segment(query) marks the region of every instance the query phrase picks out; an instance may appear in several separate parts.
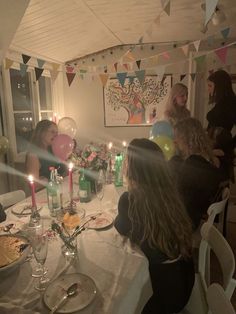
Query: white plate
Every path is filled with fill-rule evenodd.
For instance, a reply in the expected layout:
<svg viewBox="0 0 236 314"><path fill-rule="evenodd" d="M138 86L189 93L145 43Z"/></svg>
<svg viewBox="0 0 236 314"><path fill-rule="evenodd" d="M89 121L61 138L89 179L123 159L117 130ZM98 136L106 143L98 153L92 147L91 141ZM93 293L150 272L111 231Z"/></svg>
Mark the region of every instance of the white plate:
<svg viewBox="0 0 236 314"><path fill-rule="evenodd" d="M14 234L20 231L20 229L21 231L24 225L24 222L21 221L9 220L1 223L0 224L0 234L10 234L8 233ZM13 225L11 229L7 232L4 231L4 227L8 226L9 225L13 224L11 225Z"/></svg>
<svg viewBox="0 0 236 314"><path fill-rule="evenodd" d="M86 225L87 228L91 229L95 229L97 230L106 228L112 225L113 223L113 218L108 214L106 213L102 213L96 216L96 213L94 216L97 217L93 220L89 221ZM94 215L90 215L92 216ZM89 217L88 218L89 220Z"/></svg>
<svg viewBox="0 0 236 314"><path fill-rule="evenodd" d="M31 215L31 204L29 203L21 203L23 204L18 204L14 206L11 210L11 212L17 216L21 217L26 216ZM38 206L38 211L41 210L42 206Z"/></svg>
<svg viewBox="0 0 236 314"><path fill-rule="evenodd" d="M72 313L80 310L84 308L91 303L94 299L97 291L95 283L91 278L86 275L79 273L75 273L73 274L69 274L61 276L51 283L46 289L44 296L44 301L48 308L51 309L58 303L65 293L69 286L70 286L74 283L78 283L78 291L74 296L68 297L66 301L58 308L57 313Z"/></svg>

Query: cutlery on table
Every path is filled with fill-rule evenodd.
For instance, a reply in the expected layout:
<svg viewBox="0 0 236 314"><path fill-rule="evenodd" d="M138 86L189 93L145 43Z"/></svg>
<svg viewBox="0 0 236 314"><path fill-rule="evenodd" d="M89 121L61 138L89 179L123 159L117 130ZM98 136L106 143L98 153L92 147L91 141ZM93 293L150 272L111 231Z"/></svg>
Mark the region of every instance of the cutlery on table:
<svg viewBox="0 0 236 314"><path fill-rule="evenodd" d="M73 284L69 286L62 298L61 298L57 304L56 303L52 309L51 308L50 314L51 314L55 313L58 308L62 305L67 298L73 296L77 291L78 285L77 283L73 283Z"/></svg>

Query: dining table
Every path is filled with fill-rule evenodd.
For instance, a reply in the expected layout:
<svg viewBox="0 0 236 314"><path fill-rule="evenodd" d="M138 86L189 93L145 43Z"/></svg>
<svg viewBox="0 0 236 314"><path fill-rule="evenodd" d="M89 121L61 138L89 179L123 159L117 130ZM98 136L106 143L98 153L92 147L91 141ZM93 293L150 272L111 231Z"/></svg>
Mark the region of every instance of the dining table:
<svg viewBox="0 0 236 314"><path fill-rule="evenodd" d="M148 261L140 249L130 242L128 238L120 235L112 224L106 228L100 229L87 228L77 236L77 244L78 254L77 258L67 258L62 253L62 239L54 232L49 233L48 252L45 264L48 270L47 275L50 280L48 286L52 285L61 276L69 274L73 276L78 273L89 276L94 282L96 286L96 295L89 305L75 313L83 314L101 313L114 314L136 314L141 313L144 306L152 294L152 289ZM11 271L0 271L0 313L23 314L50 313L50 309L45 305L44 293L34 289L37 278L31 277L32 269L37 263L32 257L25 260ZM76 202L76 207L85 210L85 219L102 211L108 215L114 220L116 216L119 197L125 189L124 187L116 188L113 183L105 185L104 196L101 202L94 193L91 201L87 203ZM29 222L29 215L22 217L14 214L14 208L23 204L31 203L31 196L6 210L7 220L0 224L0 227L8 223L13 223L16 228L15 233L20 232ZM41 217L50 230L51 224L55 217L51 217L47 203L47 193L45 188L36 193L36 202ZM64 201L69 198L68 185L68 178L64 178L62 188ZM74 197L78 194L78 184L73 183ZM8 232L14 233L14 228Z"/></svg>

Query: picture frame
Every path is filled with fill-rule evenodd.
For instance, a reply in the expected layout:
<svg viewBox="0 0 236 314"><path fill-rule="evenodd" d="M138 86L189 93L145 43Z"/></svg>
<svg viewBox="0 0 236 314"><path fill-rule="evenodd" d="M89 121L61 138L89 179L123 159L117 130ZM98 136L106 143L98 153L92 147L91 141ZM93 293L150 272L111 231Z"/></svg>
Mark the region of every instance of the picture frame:
<svg viewBox="0 0 236 314"><path fill-rule="evenodd" d="M169 96L172 85L172 74L163 75L161 82L157 75L147 75L144 80L143 84L141 85L137 77L130 76L126 77L123 87L122 86L117 78L110 78L103 90L104 116L104 123L105 127L120 127L145 126L152 125L153 121L164 112L166 103Z"/></svg>

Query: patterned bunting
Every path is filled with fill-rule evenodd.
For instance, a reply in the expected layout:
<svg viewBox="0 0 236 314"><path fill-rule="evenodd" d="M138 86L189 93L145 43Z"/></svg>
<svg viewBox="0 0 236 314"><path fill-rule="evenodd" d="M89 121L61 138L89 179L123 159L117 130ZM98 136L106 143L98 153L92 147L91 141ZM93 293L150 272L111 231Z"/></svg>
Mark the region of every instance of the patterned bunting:
<svg viewBox="0 0 236 314"><path fill-rule="evenodd" d="M76 74L77 73L67 73L66 71L66 74L69 87L73 81Z"/></svg>
<svg viewBox="0 0 236 314"><path fill-rule="evenodd" d="M181 76L180 74L180 81L182 81L186 76L186 74L182 74Z"/></svg>
<svg viewBox="0 0 236 314"><path fill-rule="evenodd" d="M5 60L5 68L7 71L10 67L11 69L11 67L14 62L14 61L7 58Z"/></svg>
<svg viewBox="0 0 236 314"><path fill-rule="evenodd" d="M38 81L38 80L41 76L44 70L44 69L39 68L35 67L34 69L35 71L36 81Z"/></svg>
<svg viewBox="0 0 236 314"><path fill-rule="evenodd" d="M211 18L214 12L218 2L218 0L205 0L206 4L205 20L205 27Z"/></svg>
<svg viewBox="0 0 236 314"><path fill-rule="evenodd" d="M165 7L164 6L164 10L169 17L170 15L170 0L169 0Z"/></svg>
<svg viewBox="0 0 236 314"><path fill-rule="evenodd" d="M185 55L186 56L188 56L189 50L189 45L188 44L181 47L181 48L183 52Z"/></svg>
<svg viewBox="0 0 236 314"><path fill-rule="evenodd" d="M117 73L117 68L118 64L117 61L114 65L115 70Z"/></svg>
<svg viewBox="0 0 236 314"><path fill-rule="evenodd" d="M66 68L66 72L69 73L73 73L74 71L74 67L72 66L67 65Z"/></svg>
<svg viewBox="0 0 236 314"><path fill-rule="evenodd" d="M142 85L145 79L145 75L146 71L145 70L141 70L139 71L135 71L135 73L140 83L140 85Z"/></svg>
<svg viewBox="0 0 236 314"><path fill-rule="evenodd" d="M162 55L166 60L169 60L170 58L170 56L168 52L163 52Z"/></svg>
<svg viewBox="0 0 236 314"><path fill-rule="evenodd" d="M42 68L45 63L45 61L41 59L37 59L38 67L41 68Z"/></svg>
<svg viewBox="0 0 236 314"><path fill-rule="evenodd" d="M215 53L224 64L226 63L227 54L228 48L226 45L225 47L223 47L219 49L215 50Z"/></svg>
<svg viewBox="0 0 236 314"><path fill-rule="evenodd" d="M22 77L25 76L26 73L28 68L28 65L20 63L20 73Z"/></svg>
<svg viewBox="0 0 236 314"><path fill-rule="evenodd" d="M138 69L140 69L141 61L142 60L137 60L136 62Z"/></svg>
<svg viewBox="0 0 236 314"><path fill-rule="evenodd" d="M124 68L128 71L129 69L128 64L123 64Z"/></svg>
<svg viewBox="0 0 236 314"><path fill-rule="evenodd" d="M54 70L55 72L59 70L60 64L55 63L51 63L52 68L53 72Z"/></svg>
<svg viewBox="0 0 236 314"><path fill-rule="evenodd" d="M196 73L190 73L190 75L193 83L195 81Z"/></svg>
<svg viewBox="0 0 236 314"><path fill-rule="evenodd" d="M109 77L109 75L107 74L100 74L99 77L100 75L100 79L102 83L102 84L104 88L106 84Z"/></svg>
<svg viewBox="0 0 236 314"><path fill-rule="evenodd" d="M32 58L30 56L23 54L22 55L22 59L24 64L28 64L26 63Z"/></svg>
<svg viewBox="0 0 236 314"><path fill-rule="evenodd" d="M134 76L129 76L128 79L129 77L130 84L132 84L135 78Z"/></svg>
<svg viewBox="0 0 236 314"><path fill-rule="evenodd" d="M229 27L221 31L221 33L224 39L227 39L230 31L230 28Z"/></svg>
<svg viewBox="0 0 236 314"><path fill-rule="evenodd" d="M122 73L118 73L116 74L120 84L121 84L122 87L124 87L125 80L127 75L127 72L120 72Z"/></svg>

